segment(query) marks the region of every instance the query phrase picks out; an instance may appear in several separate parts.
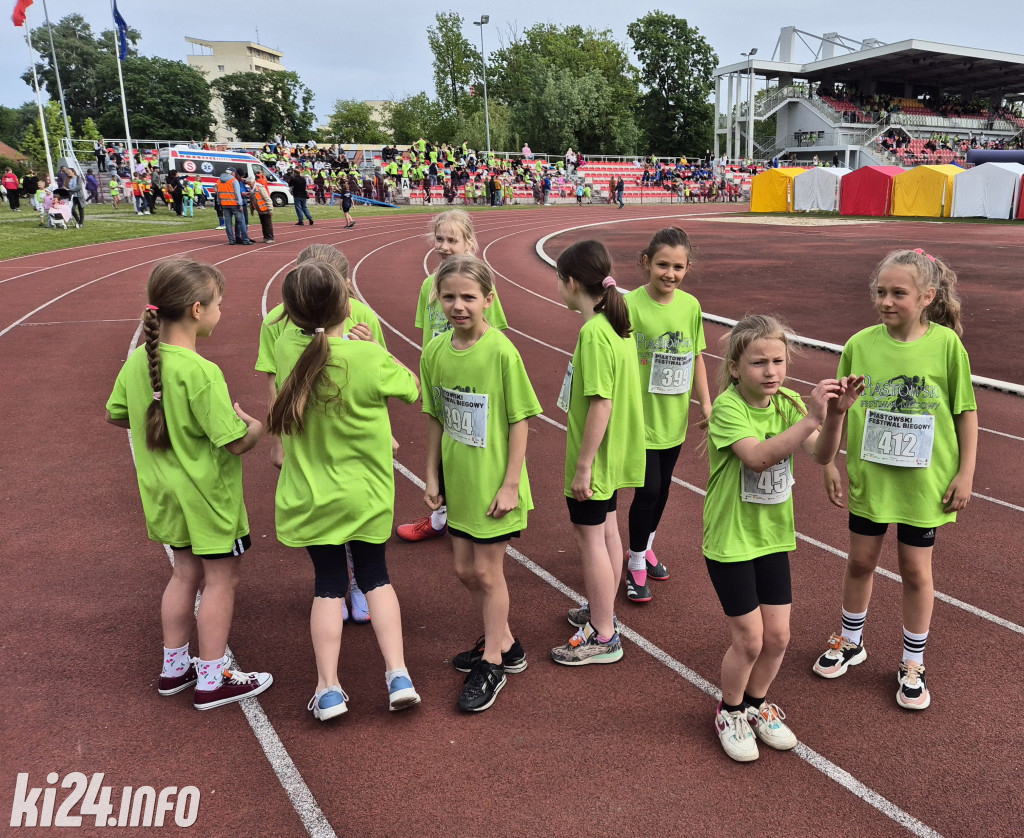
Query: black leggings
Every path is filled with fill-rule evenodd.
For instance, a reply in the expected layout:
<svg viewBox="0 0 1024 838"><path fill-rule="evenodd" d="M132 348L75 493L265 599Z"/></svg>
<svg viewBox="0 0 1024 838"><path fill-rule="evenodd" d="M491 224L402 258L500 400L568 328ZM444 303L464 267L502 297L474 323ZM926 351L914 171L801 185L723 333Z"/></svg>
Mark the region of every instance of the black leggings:
<svg viewBox="0 0 1024 838"><path fill-rule="evenodd" d="M78 225L81 226L84 224L84 210L80 199L77 194L72 197L71 206L72 215Z"/></svg>
<svg viewBox="0 0 1024 838"><path fill-rule="evenodd" d="M315 597L343 598L348 590L349 580L345 545L313 545L306 548L313 562L315 571ZM361 541L349 541L348 546L352 554L354 574L360 589L365 593L390 583L386 565L384 544L373 544Z"/></svg>
<svg viewBox="0 0 1024 838"><path fill-rule="evenodd" d="M644 485L636 489L628 514L629 550L635 552L645 552L650 534L656 530L665 508L670 490L673 471L680 453L681 445L665 449L646 449L646 465Z"/></svg>

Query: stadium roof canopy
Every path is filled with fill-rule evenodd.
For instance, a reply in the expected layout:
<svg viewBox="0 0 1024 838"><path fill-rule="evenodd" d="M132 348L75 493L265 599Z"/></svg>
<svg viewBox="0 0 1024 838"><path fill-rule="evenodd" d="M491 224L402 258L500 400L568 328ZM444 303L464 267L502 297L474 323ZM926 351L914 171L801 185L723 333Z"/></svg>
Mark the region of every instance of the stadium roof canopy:
<svg viewBox="0 0 1024 838"><path fill-rule="evenodd" d="M807 63L797 63L748 59L729 65L720 66L715 72L716 76L747 72L752 67L754 74L763 78L800 79L816 82L835 83L849 83L865 79L900 82L939 88L948 93L963 93L978 96L1002 96L1013 98L1024 96L1024 55L950 45L912 39L890 44L874 42L848 54L820 57Z"/></svg>

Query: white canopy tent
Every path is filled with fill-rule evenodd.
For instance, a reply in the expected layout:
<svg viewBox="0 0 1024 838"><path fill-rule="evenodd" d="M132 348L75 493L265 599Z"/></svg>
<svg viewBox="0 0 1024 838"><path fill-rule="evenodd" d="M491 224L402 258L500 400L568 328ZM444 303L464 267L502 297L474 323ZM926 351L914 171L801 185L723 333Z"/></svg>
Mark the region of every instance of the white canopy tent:
<svg viewBox="0 0 1024 838"><path fill-rule="evenodd" d="M794 181L794 202L793 206L795 211L815 211L838 212L840 205L840 196L841 180L844 175L850 173L850 169L838 167L814 167L797 176Z"/></svg>
<svg viewBox="0 0 1024 838"><path fill-rule="evenodd" d="M952 217L983 217L993 219L1014 219L1020 196L1024 165L1016 163L989 162L960 173L954 181Z"/></svg>

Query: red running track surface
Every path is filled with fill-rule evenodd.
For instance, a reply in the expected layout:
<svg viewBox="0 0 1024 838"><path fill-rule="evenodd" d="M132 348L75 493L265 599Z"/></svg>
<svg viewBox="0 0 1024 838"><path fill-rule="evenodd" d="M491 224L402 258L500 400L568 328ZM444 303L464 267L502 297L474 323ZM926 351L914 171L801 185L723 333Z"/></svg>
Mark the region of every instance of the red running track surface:
<svg viewBox="0 0 1024 838"><path fill-rule="evenodd" d="M160 656L159 600L169 571L164 549L147 541L126 435L103 422L103 404L134 337L152 260L184 252L220 265L228 280L223 320L201 351L223 368L234 397L258 416L265 405L265 378L253 371L261 313L279 301L281 277L300 249L313 241L338 244L353 264L359 293L403 336L386 330L390 349L410 367L418 363L418 333L411 324L428 249L424 216L365 219L350 231L334 220L281 237L275 246L225 250L222 233L176 235L0 261L0 354L6 379L0 407L5 507L0 753L5 799L12 800L18 771L44 787L47 772L103 772L117 802L121 786L196 786L203 794L195 829L201 835L730 835L1016 835L1023 809L1015 769L1024 735L1012 720L1024 679L1013 662L1024 641L1019 551L1024 492L1012 466L1024 450L1018 398L979 390L980 448L974 500L957 525L942 529L935 555L937 601L927 656L933 707L915 716L893 702L901 639L898 582L879 574L867 627L868 660L841 680L823 682L809 668L838 624L846 516L826 502L816 467L805 458L797 463L796 518L802 541L793 557L794 603L791 646L772 692L802 743L795 753L766 752L753 765L735 765L722 752L712 728L713 688L727 642L726 626L700 557L701 493L708 472L693 429L655 546L673 575L642 608L621 600L617 610L629 629L621 664L568 671L549 662L548 650L573 632L563 616L584 588L561 493L564 434L554 402L581 321L558 302L554 273L533 251L538 238L578 224L601 224L551 239L551 256L575 238L594 235L609 243L624 287L643 282L629 265L659 225L681 223L696 243L698 262L688 285L709 313L735 318L750 310L778 310L804 335L838 343L875 319L866 294L870 269L890 246L921 246L950 258L964 280L967 343L976 373L1020 382L1017 269L1021 231L1003 226L897 223L807 227L722 222L727 206L507 210L473 215L482 252L498 273L503 305L548 420L532 420L528 460L537 508L506 567L512 598L511 622L531 662L486 713L465 717L454 708L462 679L449 662L480 633L480 620L450 569L448 544L389 542L389 567L403 607L406 657L424 704L400 715L387 710L382 664L370 627L345 627L342 684L351 697L349 714L327 725L315 722L305 708L316 682L307 627L313 575L305 554L276 543L273 522L274 471L264 443L245 457L245 487L255 549L246 556L230 644L242 668L273 671L276 684L256 701L201 714L192 710L189 693L162 699L154 691ZM396 404L391 413L403 471L396 475L396 523L422 514L421 491L404 473L422 474L424 421L418 407ZM808 350L789 370L796 390L835 372L836 356ZM708 368L714 376L722 327L708 326ZM882 572L895 573L894 549L887 543Z"/></svg>

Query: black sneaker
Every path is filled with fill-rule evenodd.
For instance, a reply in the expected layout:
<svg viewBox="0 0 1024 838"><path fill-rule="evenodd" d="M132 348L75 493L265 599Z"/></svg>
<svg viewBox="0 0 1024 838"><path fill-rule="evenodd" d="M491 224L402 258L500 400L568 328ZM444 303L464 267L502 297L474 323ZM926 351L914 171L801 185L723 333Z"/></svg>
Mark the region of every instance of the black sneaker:
<svg viewBox="0 0 1024 838"><path fill-rule="evenodd" d="M649 586L646 581L641 585L636 580L633 571L627 568L625 576L625 581L628 600L635 603L643 603L651 601L652 597Z"/></svg>
<svg viewBox="0 0 1024 838"><path fill-rule="evenodd" d="M460 710L468 712L478 712L488 709L494 702L497 695L507 682L503 666L491 664L481 659L474 667L465 680L465 685L458 700L457 705Z"/></svg>
<svg viewBox="0 0 1024 838"><path fill-rule="evenodd" d="M482 660L485 638L481 635L475 644L474 648L458 654L453 658L453 666L459 671L469 673ZM513 644L509 650L502 653L502 660L505 673L519 673L527 669L527 663L525 653L518 639L514 639Z"/></svg>
<svg viewBox="0 0 1024 838"><path fill-rule="evenodd" d="M648 578L657 581L667 581L670 577L669 572L665 565L657 558L653 550L647 550L646 554Z"/></svg>

